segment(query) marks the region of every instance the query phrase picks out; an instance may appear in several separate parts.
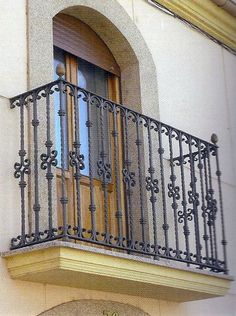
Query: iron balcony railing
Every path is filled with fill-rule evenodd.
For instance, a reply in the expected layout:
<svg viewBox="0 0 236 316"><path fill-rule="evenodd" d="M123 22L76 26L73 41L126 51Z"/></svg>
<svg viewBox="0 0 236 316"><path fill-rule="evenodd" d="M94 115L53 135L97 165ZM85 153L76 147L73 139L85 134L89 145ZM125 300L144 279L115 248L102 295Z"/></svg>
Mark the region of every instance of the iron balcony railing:
<svg viewBox="0 0 236 316"><path fill-rule="evenodd" d="M90 243L103 247L115 248L133 254L146 255L155 259L164 258L178 261L212 271L227 273L226 248L218 151L216 135L212 135L212 143L203 140L137 112L125 106L113 102L70 83L59 76L58 80L22 94L11 99L11 108L18 108L20 141L19 160L14 166L14 175L19 181L19 196L21 204L18 217L21 222L18 235L11 242L11 250L58 239Z"/></svg>

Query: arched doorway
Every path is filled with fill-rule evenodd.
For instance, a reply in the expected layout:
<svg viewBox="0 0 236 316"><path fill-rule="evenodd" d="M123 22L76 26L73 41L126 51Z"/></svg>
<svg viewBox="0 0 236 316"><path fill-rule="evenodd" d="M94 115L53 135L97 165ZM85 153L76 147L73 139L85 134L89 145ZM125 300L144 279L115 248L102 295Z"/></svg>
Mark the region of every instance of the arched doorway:
<svg viewBox="0 0 236 316"><path fill-rule="evenodd" d="M156 67L152 56L146 43L134 22L121 5L115 0L94 1L92 0L80 0L60 1L54 0L43 3L34 0L29 2L28 7L28 34L29 56L28 70L29 76L29 89L50 81L52 77L53 35L53 26L52 19L59 13L65 13L81 20L93 29L100 37L108 47L112 53L120 67L121 73L122 98L124 103L134 108L150 115L155 118L159 117L157 80L156 73ZM44 52L43 57L41 52Z"/></svg>
<svg viewBox="0 0 236 316"><path fill-rule="evenodd" d="M140 309L131 305L117 302L113 301L93 300L79 300L75 301L69 302L56 306L49 310L38 315L41 316L58 316L62 315L79 316L85 316L83 315L92 316L149 316L149 315Z"/></svg>

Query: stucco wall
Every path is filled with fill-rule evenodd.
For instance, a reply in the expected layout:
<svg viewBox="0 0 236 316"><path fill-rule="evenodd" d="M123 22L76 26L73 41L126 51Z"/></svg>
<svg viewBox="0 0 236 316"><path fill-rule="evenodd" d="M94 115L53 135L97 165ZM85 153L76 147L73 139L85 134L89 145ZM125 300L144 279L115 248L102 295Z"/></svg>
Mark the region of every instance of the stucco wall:
<svg viewBox="0 0 236 316"><path fill-rule="evenodd" d="M9 246L9 234L13 232L15 227L20 223L15 213L19 210L20 201L17 181L13 179L13 168L14 164L19 158L16 148L19 148L19 120L18 113L10 110L9 105L9 98L27 89L27 57L26 2L23 0L16 1L12 0L8 1L0 0L0 19L1 23L0 32L1 43L0 48L0 63L1 75L0 98L0 106L1 110L0 121L1 136L0 157L0 163L3 167L1 172L0 183L1 212L0 221L0 230L1 234L0 241L2 250Z"/></svg>
<svg viewBox="0 0 236 316"><path fill-rule="evenodd" d="M8 98L25 90L27 86L27 54L26 21L26 0L21 0L17 1L11 0L7 1L1 0L0 3L1 10L0 15L1 26L0 31L1 44L0 49L0 53L1 57L0 61L1 77L0 96L8 97Z"/></svg>
<svg viewBox="0 0 236 316"><path fill-rule="evenodd" d="M228 246L228 256L230 273L236 277L236 249L234 244L236 216L234 199L236 192L235 168L234 163L236 156L236 125L235 121L236 113L235 101L236 97L236 57L200 34L172 17L166 15L142 0L118 0L140 31L150 51L157 70L157 80L159 100L152 102L152 114L159 111L161 120L208 140L212 132L216 132L219 137L221 167L223 175L223 188ZM0 240L1 250L7 249L10 236L14 236L15 227L20 225L15 215L19 210L19 199L17 182L13 177L13 165L17 158L17 153L15 149L19 147L19 136L14 132L19 120L16 111L9 110L9 102L7 98L27 89L27 81L26 4L24 0L10 1L0 0L1 10L0 14L1 24L0 32L1 38L1 71L0 104L2 113L0 117L1 135L0 164L2 168L0 183L1 210L0 225ZM0 267L1 286L0 291L0 315L36 315L56 305L69 301L79 299L106 299L131 304L154 316L173 315L206 315L233 316L236 309L235 297L236 287L234 282L230 294L223 298L180 304L150 299L140 299L136 297L40 284L10 280L5 264L1 258Z"/></svg>

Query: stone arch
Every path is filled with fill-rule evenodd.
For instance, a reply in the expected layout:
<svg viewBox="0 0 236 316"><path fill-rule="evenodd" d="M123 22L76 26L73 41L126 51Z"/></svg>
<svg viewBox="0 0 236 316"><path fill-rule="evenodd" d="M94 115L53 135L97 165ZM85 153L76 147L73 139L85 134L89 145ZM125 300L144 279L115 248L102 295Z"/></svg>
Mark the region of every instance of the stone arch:
<svg viewBox="0 0 236 316"><path fill-rule="evenodd" d="M38 316L60 316L64 315L77 316L85 316L83 315L92 316L104 315L125 316L150 316L150 315L138 308L131 305L112 301L98 300L92 300L87 299L83 300L78 300L65 303L56 306L44 312L39 314Z"/></svg>
<svg viewBox="0 0 236 316"><path fill-rule="evenodd" d="M28 61L29 85L29 89L52 80L52 74L53 39L52 30L52 19L57 13L61 12L71 15L81 20L90 26L102 39L110 49L121 69L121 82L123 103L133 108L158 118L159 114L156 69L152 56L141 34L133 21L121 5L115 0L105 0L101 1L85 0L54 0L44 1L30 0L28 3L28 46L29 57Z"/></svg>

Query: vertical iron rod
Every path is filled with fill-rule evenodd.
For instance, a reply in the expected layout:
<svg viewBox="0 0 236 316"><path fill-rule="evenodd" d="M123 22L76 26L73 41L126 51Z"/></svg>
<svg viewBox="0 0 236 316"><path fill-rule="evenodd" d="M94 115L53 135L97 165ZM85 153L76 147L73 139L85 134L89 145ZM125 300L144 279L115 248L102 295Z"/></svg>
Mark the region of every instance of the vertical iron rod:
<svg viewBox="0 0 236 316"><path fill-rule="evenodd" d="M211 225L211 221L209 211L209 206L208 197L209 193L208 178L207 164L207 160L206 160L208 155L207 148L206 149L204 155L204 176L205 180L206 194L205 198L207 202L206 206L206 210L207 220L208 218L207 224L209 228L209 235L210 247L211 257L209 257L209 258L212 264L213 256L213 241Z"/></svg>
<svg viewBox="0 0 236 316"><path fill-rule="evenodd" d="M63 230L63 236L66 238L68 235L68 229L67 208L68 200L66 186L66 180L65 176L67 157L67 148L65 148L66 141L66 136L65 132L67 127L66 119L67 121L66 104L66 99L65 88L63 80L61 79L58 84L59 88L60 100L60 108L58 112L58 114L60 118L60 127L61 149L61 196L60 200L62 207Z"/></svg>
<svg viewBox="0 0 236 316"><path fill-rule="evenodd" d="M120 177L119 156L119 136L118 129L117 114L117 110L116 106L113 105L113 128L112 135L114 139L114 156L115 172L116 192L116 206L117 210L115 215L117 220L118 236L117 244L120 246L124 245L123 244L123 235L122 218L123 216L121 206L121 196Z"/></svg>
<svg viewBox="0 0 236 316"><path fill-rule="evenodd" d="M124 112L124 159L124 167L123 169L124 181L126 189L127 197L126 204L128 223L128 230L127 247L131 249L135 248L134 234L133 213L133 209L132 196L133 192L132 188L135 184L134 175L135 174L131 173L130 169L132 162L130 159L129 146L129 118L128 120L129 111L126 109Z"/></svg>
<svg viewBox="0 0 236 316"><path fill-rule="evenodd" d="M205 245L206 263L207 264L209 264L209 255L208 242L209 238L207 230L207 226L206 217L207 216L206 211L207 209L205 203L205 196L203 178L203 172L204 164L202 163L202 159L205 160L204 154L205 156L205 154L203 150L201 150L201 143L202 142L198 141L198 167L200 175L200 184L201 190L202 208L201 206L202 211L203 223L204 231L203 238Z"/></svg>
<svg viewBox="0 0 236 316"><path fill-rule="evenodd" d="M39 177L38 156L38 130L39 122L37 112L37 97L38 97L36 92L34 92L32 97L33 99L33 116L32 123L33 129L34 149L34 202L33 209L35 213L35 241L39 240L39 214L40 210L39 197Z"/></svg>
<svg viewBox="0 0 236 316"><path fill-rule="evenodd" d="M107 186L111 178L111 175L110 166L106 161L108 156L106 151L105 150L104 140L105 136L104 129L104 108L105 104L104 104L103 100L99 100L100 104L99 103L100 115L101 141L100 162L99 160L98 170L102 176L102 185L104 197L103 196L104 208L104 239L105 243L109 243L110 242L109 233L108 203L108 195Z"/></svg>
<svg viewBox="0 0 236 316"><path fill-rule="evenodd" d="M218 184L219 196L220 213L221 219L222 237L222 241L221 241L223 248L224 262L224 266L225 274L229 273L228 272L227 267L227 258L226 247L227 243L225 233L224 223L223 204L222 192L221 183L221 173L219 163L218 151L218 147L215 148L216 164L216 172Z"/></svg>
<svg viewBox="0 0 236 316"><path fill-rule="evenodd" d="M165 190L165 183L164 170L163 159L164 149L162 143L162 125L163 124L159 123L158 134L158 138L159 146L158 150L160 163L161 183L162 196L163 216L163 223L162 227L164 231L165 243L165 255L169 256L169 246L168 233L169 227L167 217L166 199Z"/></svg>
<svg viewBox="0 0 236 316"><path fill-rule="evenodd" d="M172 197L172 202L173 200L172 207L174 211L174 216L175 236L175 245L176 249L175 250L177 259L180 255L179 243L179 239L178 222L177 211L178 207L177 202L180 198L179 191L179 187L176 186L176 177L174 169L173 154L172 134L172 129L170 129L168 134L169 142L170 162L171 176L170 174L171 185L171 189L169 193L169 197Z"/></svg>
<svg viewBox="0 0 236 316"><path fill-rule="evenodd" d="M75 168L75 172L74 176L76 184L76 197L77 219L77 231L78 237L82 237L83 229L81 210L81 200L80 183L81 175L80 170L84 168L83 160L84 156L80 154L80 145L81 147L80 138L80 119L79 121L80 114L78 100L78 89L76 86L74 89L74 125L75 123L74 132L74 141L73 145L75 152L75 157L76 161Z"/></svg>
<svg viewBox="0 0 236 316"><path fill-rule="evenodd" d="M93 123L91 120L91 105L92 107L91 100L91 93L88 93L87 99L87 119L86 126L88 129L88 148L89 168L89 177L90 197L90 201L89 210L91 214L91 229L90 234L91 232L91 238L93 241L97 241L96 222L96 207L95 203L94 186L94 177L93 173L92 156L92 146L91 133L91 129L93 125Z"/></svg>
<svg viewBox="0 0 236 316"><path fill-rule="evenodd" d="M46 176L48 183L48 220L49 236L52 236L52 181L54 176L52 172L50 160L47 164L47 172ZM51 139L51 135L50 116L50 89L48 89L44 92L46 92L46 111L47 137L45 145L46 145L47 151L47 156L49 160L52 154L51 149L53 144Z"/></svg>
<svg viewBox="0 0 236 316"><path fill-rule="evenodd" d="M195 170L194 159L192 149L192 138L190 135L189 138L188 142L189 148L190 168L191 189L190 190L193 196L189 196L189 203L193 203L192 204L193 209L192 209L194 221L195 235L196 252L196 256L197 262L201 263L201 256L200 237L199 225L198 214L198 204L199 204L197 191L196 184L197 178L196 180Z"/></svg>
<svg viewBox="0 0 236 316"><path fill-rule="evenodd" d="M20 179L19 184L20 188L21 200L21 245L24 245L26 241L25 226L25 188L27 184L24 178L24 168L20 173ZM20 151L19 149L20 162L21 168L23 167L25 163L25 159L24 158L26 154L26 152L24 146L24 104L22 100L20 100Z"/></svg>
<svg viewBox="0 0 236 316"><path fill-rule="evenodd" d="M208 160L207 159L208 165L209 186L209 192L211 207L211 218L213 233L213 245L214 257L211 259L215 258L214 259L213 265L217 265L218 263L217 243L216 230L215 224L217 207L216 202L216 201L214 198L214 193L212 181L211 168L211 161L210 163L211 152L209 144L207 144Z"/></svg>
<svg viewBox="0 0 236 316"><path fill-rule="evenodd" d="M183 230L185 238L186 250L186 259L189 260L190 260L190 256L189 239L190 229L189 231L188 222L187 205L186 194L185 183L184 166L183 168L184 160L182 144L183 141L182 132L179 132L179 141L180 161L180 167L181 177L182 197L183 215L183 219L184 225Z"/></svg>
<svg viewBox="0 0 236 316"><path fill-rule="evenodd" d="M149 162L149 167L148 171L150 175L150 180L148 176L146 179L148 182L146 186L150 192L151 189L150 203L151 201L152 209L153 228L154 248L155 258L157 258L158 252L158 243L157 232L158 234L157 227L157 209L156 205L157 199L156 195L159 191L158 184L158 180L154 179L155 169L153 163L153 148L151 130L151 121L150 118L147 122L148 138L148 142ZM148 186L148 183L149 183L150 188L150 190Z"/></svg>
<svg viewBox="0 0 236 316"><path fill-rule="evenodd" d="M145 230L146 220L144 214L144 210L143 191L143 164L141 150L142 141L140 135L140 128L139 124L141 124L141 117L138 115L137 114L136 121L136 137L137 135L136 143L138 154L138 164L139 184L139 188L140 208L140 222L141 226L143 250L144 249L146 248L146 241Z"/></svg>

